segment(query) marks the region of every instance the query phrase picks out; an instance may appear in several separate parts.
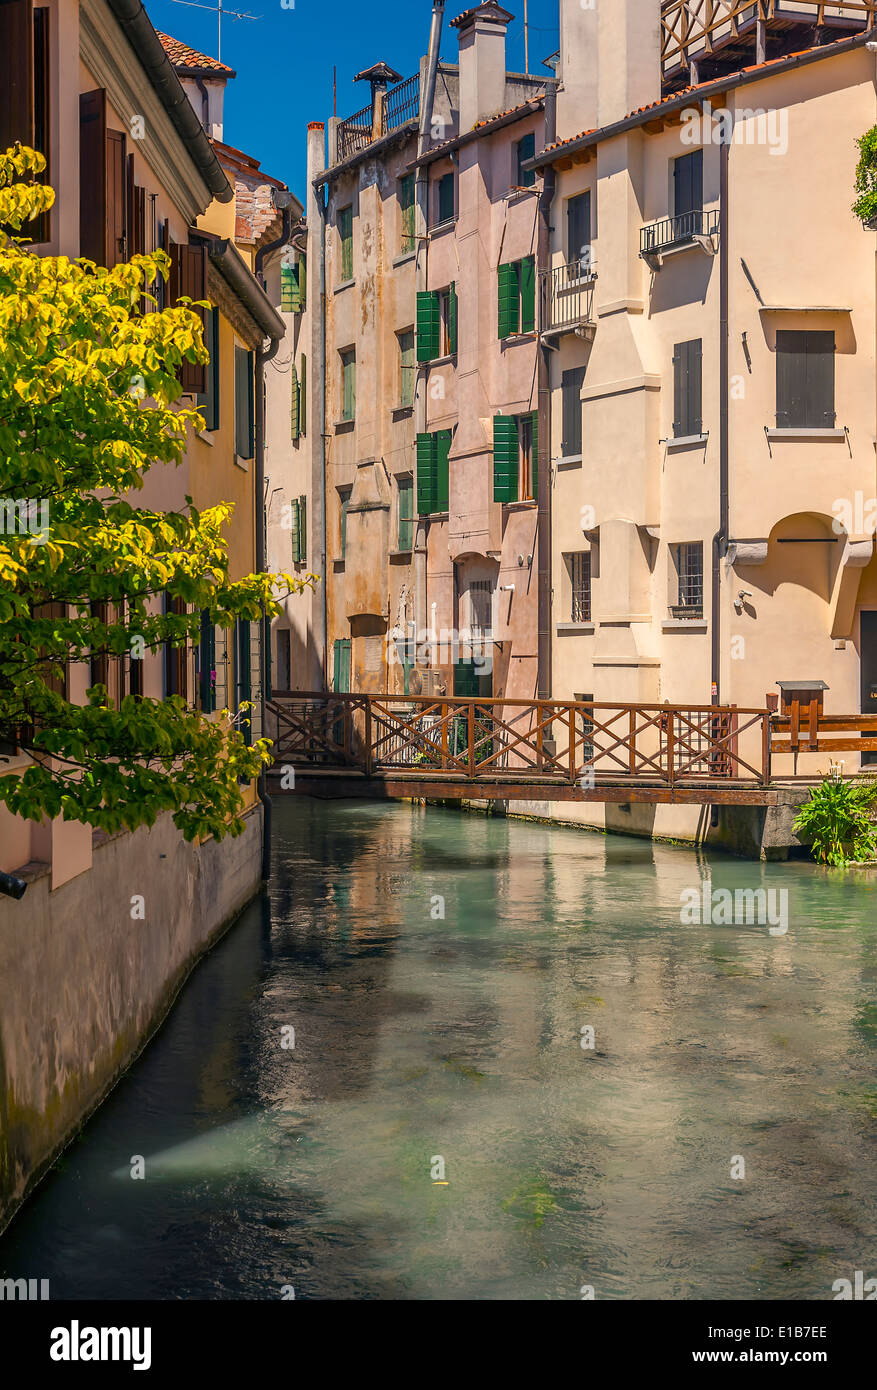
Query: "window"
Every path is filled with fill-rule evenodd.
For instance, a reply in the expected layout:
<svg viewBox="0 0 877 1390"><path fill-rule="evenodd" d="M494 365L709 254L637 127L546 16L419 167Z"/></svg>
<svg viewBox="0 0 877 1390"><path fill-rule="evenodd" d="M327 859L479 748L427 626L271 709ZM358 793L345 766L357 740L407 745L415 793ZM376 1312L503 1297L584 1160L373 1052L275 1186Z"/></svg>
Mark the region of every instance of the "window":
<svg viewBox="0 0 877 1390"><path fill-rule="evenodd" d="M339 555L340 559L345 560L347 551L347 517L352 491L352 487L338 488L340 508L339 515L339 530L340 534Z"/></svg>
<svg viewBox="0 0 877 1390"><path fill-rule="evenodd" d="M498 269L498 337L502 340L519 333L529 333L535 331L535 256L529 256L521 260L500 265Z"/></svg>
<svg viewBox="0 0 877 1390"><path fill-rule="evenodd" d="M356 356L354 348L340 352L341 371L342 421L351 421L355 419L356 403Z"/></svg>
<svg viewBox="0 0 877 1390"><path fill-rule="evenodd" d="M457 325L458 303L455 282L445 289L417 293L417 361L421 363L433 361L444 356L453 355L457 350Z"/></svg>
<svg viewBox="0 0 877 1390"><path fill-rule="evenodd" d="M581 746L579 752L582 766L593 762L595 757L595 750L593 741L594 723L592 716L593 712L581 711L576 711L575 719L577 738L581 740ZM593 704L593 693L577 693L573 695L576 702L586 704Z"/></svg>
<svg viewBox="0 0 877 1390"><path fill-rule="evenodd" d="M675 231L677 239L700 233L702 225L703 193L703 150L696 150L687 155L677 158L673 161L674 205L674 214L679 223Z"/></svg>
<svg viewBox="0 0 877 1390"><path fill-rule="evenodd" d="M235 365L235 447L238 457L245 460L252 459L254 454L254 393L253 362L254 354L236 345L234 357Z"/></svg>
<svg viewBox="0 0 877 1390"><path fill-rule="evenodd" d="M306 512L307 500L305 495L291 500L290 507L291 531L291 544L292 560L294 564L307 564Z"/></svg>
<svg viewBox="0 0 877 1390"><path fill-rule="evenodd" d="M276 690L285 692L291 690L291 631L287 629L278 629L276 636L277 640L276 655Z"/></svg>
<svg viewBox="0 0 877 1390"><path fill-rule="evenodd" d="M178 695L185 701L187 697L187 641L180 646L174 644L170 641L164 641L165 697ZM184 616L187 611L185 603L180 597L170 598L164 595L164 612L166 616Z"/></svg>
<svg viewBox="0 0 877 1390"><path fill-rule="evenodd" d="M493 633L493 609L495 586L489 579L485 580L474 579L469 581L468 592L468 625L471 638L491 638Z"/></svg>
<svg viewBox="0 0 877 1390"><path fill-rule="evenodd" d="M351 280L353 276L353 209L351 204L339 210L337 222L340 241L341 260L340 265L340 277L342 283Z"/></svg>
<svg viewBox="0 0 877 1390"><path fill-rule="evenodd" d="M202 610L200 641L197 655L200 707L203 713L213 713L216 708L216 633L208 610Z"/></svg>
<svg viewBox="0 0 877 1390"><path fill-rule="evenodd" d="M703 614L703 546L701 542L679 544L672 547L671 553L675 569L674 583L671 598L675 598L675 603L671 603L671 613L674 618L700 618Z"/></svg>
<svg viewBox="0 0 877 1390"><path fill-rule="evenodd" d="M776 336L777 424L778 428L834 428L836 419L835 406L835 336L833 331L801 331L779 330Z"/></svg>
<svg viewBox="0 0 877 1390"><path fill-rule="evenodd" d="M569 574L571 599L570 608L570 621L577 623L587 623L591 621L592 606L591 601L592 597L591 584L592 577L591 564L591 552L573 552L565 557Z"/></svg>
<svg viewBox="0 0 877 1390"><path fill-rule="evenodd" d="M411 473L397 476L398 508L398 533L397 544L399 551L409 551L413 550L414 528L414 482Z"/></svg>
<svg viewBox="0 0 877 1390"><path fill-rule="evenodd" d="M505 502L536 499L538 485L538 411L518 416L494 416L494 501Z"/></svg>
<svg viewBox="0 0 877 1390"><path fill-rule="evenodd" d="M283 312L296 314L302 312L304 308L304 297L303 292L305 273L305 263L303 257L299 257L295 264L285 264L281 266L281 308Z"/></svg>
<svg viewBox="0 0 877 1390"><path fill-rule="evenodd" d="M582 452L582 414L581 391L585 374L585 367L577 367L563 371L561 388L562 402L562 434L561 453L564 458L580 456Z"/></svg>
<svg viewBox="0 0 877 1390"><path fill-rule="evenodd" d="M673 358L674 376L674 409L673 434L676 439L701 435L703 431L702 416L702 340L692 340L675 345Z"/></svg>
<svg viewBox="0 0 877 1390"><path fill-rule="evenodd" d="M566 209L567 231L567 258L569 266L578 265L578 274L585 275L590 274L591 264L591 192L587 191L567 200Z"/></svg>
<svg viewBox="0 0 877 1390"><path fill-rule="evenodd" d="M522 138L515 146L516 154L516 187L533 187L536 180L535 170L524 170L522 166L528 160L532 159L535 154L535 133L530 133Z"/></svg>
<svg viewBox="0 0 877 1390"><path fill-rule="evenodd" d="M171 264L168 283L168 303L174 306L182 296L199 301L206 298L207 270L207 246L200 242L182 244L170 243ZM197 395L207 391L207 366L200 363L192 363L184 360L178 370L179 377L183 391ZM206 310L201 308L191 310L201 319L202 331L206 333Z"/></svg>
<svg viewBox="0 0 877 1390"><path fill-rule="evenodd" d="M206 390L197 394L197 405L205 419L205 431L216 431L220 426L220 402L219 389L220 385L219 362L219 309L214 306L207 311L205 329L205 345L211 357L206 367Z"/></svg>
<svg viewBox="0 0 877 1390"><path fill-rule="evenodd" d="M453 221L455 214L455 177L452 170L439 178L436 182L435 202L436 210L435 221L433 225L437 227Z"/></svg>
<svg viewBox="0 0 877 1390"><path fill-rule="evenodd" d="M252 666L253 654L251 650L251 625L248 619L238 619L236 627L237 704L239 712L241 705L252 703ZM246 745L251 746L253 741L253 730L252 725L253 711L251 707L241 713L240 726Z"/></svg>
<svg viewBox="0 0 877 1390"><path fill-rule="evenodd" d="M415 376L416 372L415 353L415 337L413 328L398 334L400 370L400 405L407 408L413 406L415 395Z"/></svg>
<svg viewBox="0 0 877 1390"><path fill-rule="evenodd" d="M451 430L444 430L433 433L417 434L417 514L424 515L447 512L449 508L449 452L451 440Z"/></svg>
<svg viewBox="0 0 877 1390"><path fill-rule="evenodd" d="M415 219L415 178L412 173L403 177L399 182L400 238L400 249L403 254L409 253L416 250Z"/></svg>

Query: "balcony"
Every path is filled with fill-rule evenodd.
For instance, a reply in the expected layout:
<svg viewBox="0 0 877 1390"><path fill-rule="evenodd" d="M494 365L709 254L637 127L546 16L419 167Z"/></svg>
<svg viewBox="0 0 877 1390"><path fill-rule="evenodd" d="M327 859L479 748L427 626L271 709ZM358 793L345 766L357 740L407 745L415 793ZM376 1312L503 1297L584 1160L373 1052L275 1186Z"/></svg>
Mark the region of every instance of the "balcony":
<svg viewBox="0 0 877 1390"><path fill-rule="evenodd" d="M654 269L659 269L666 255L697 245L708 254L716 254L720 222L720 214L718 209L707 211L697 209L658 220L641 227L640 256Z"/></svg>
<svg viewBox="0 0 877 1390"><path fill-rule="evenodd" d="M386 135L419 117L420 75L414 75L387 91L376 90L373 102L339 123L337 129L337 162L342 163Z"/></svg>
<svg viewBox="0 0 877 1390"><path fill-rule="evenodd" d="M571 332L581 337L592 337L595 323L594 304L596 277L590 264L580 259L539 272L540 288L540 332L544 335L560 335Z"/></svg>

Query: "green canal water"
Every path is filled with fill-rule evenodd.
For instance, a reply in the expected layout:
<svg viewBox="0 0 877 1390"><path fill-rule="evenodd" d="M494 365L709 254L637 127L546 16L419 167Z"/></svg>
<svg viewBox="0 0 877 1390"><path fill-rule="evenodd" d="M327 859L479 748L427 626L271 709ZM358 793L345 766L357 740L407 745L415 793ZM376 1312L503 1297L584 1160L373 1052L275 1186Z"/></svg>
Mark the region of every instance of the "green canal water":
<svg viewBox="0 0 877 1390"><path fill-rule="evenodd" d="M297 1299L579 1299L584 1285L599 1299L831 1299L834 1280L877 1275L877 941L874 876L829 873L807 864L763 866L630 839L412 806L284 801L275 805L275 874L270 888L195 972L162 1030L39 1189L0 1243L0 1275L50 1279L52 1299L279 1299L293 1289ZM717 889L786 889L788 925L681 921L683 894ZM145 1158L145 1178L131 1179L131 1160Z"/></svg>

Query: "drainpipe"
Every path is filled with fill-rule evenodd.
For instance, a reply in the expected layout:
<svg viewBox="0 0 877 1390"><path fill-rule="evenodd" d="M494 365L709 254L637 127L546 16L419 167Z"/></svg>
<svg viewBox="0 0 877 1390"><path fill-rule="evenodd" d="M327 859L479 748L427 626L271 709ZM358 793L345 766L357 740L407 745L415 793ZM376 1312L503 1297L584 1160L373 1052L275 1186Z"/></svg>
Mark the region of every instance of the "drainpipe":
<svg viewBox="0 0 877 1390"><path fill-rule="evenodd" d="M551 505L551 409L552 405L550 351L544 340L540 338L538 364L539 465L537 487L537 575L538 627L537 650L537 690L539 699L550 699L552 687L552 528ZM537 252L537 270L549 274L551 261L551 214L555 191L556 175L553 165L545 165L542 191L540 195ZM552 144L556 137L556 87L546 83L544 114L545 146ZM543 275L539 279L543 287L547 284Z"/></svg>
<svg viewBox="0 0 877 1390"><path fill-rule="evenodd" d="M306 213L309 271L309 292L312 296L310 341L311 369L309 373L310 408L308 417L311 436L311 532L317 547L312 566L319 579L311 595L311 631L317 644L316 656L322 675L322 688L328 689L327 562L326 513L326 358L327 346L326 299L326 199L323 185L316 186L314 181L322 169L325 157L325 128L323 122L310 122L307 135L307 198Z"/></svg>
<svg viewBox="0 0 877 1390"><path fill-rule="evenodd" d="M418 133L417 156L418 162L426 152L431 129L445 0L433 0L429 46ZM416 251L415 281L417 294L427 289L428 252L427 217L429 178L427 166L418 165L415 184L415 229ZM421 641L427 629L427 553L428 519L418 517L416 523L414 553L415 639ZM426 432L427 416L426 373L419 378L415 399L415 430L418 434Z"/></svg>
<svg viewBox="0 0 877 1390"><path fill-rule="evenodd" d="M279 348L280 338L270 339L270 347L257 349L255 360L255 514L256 528L255 543L256 571L262 574L266 569L265 446L265 365L274 358ZM267 778L263 768L258 780L258 791L263 807L262 880L266 883L270 878L272 831L272 803L267 791ZM270 621L265 617L260 645L260 712L263 737L266 726L266 694L271 656ZM264 262L267 255L288 242L291 228L291 207L288 201L282 209L282 229L279 236L259 249L255 258L255 274L261 283Z"/></svg>
<svg viewBox="0 0 877 1390"><path fill-rule="evenodd" d="M720 148L720 222L719 226L720 294L719 369L720 390L719 415L720 470L719 526L712 542L711 631L711 703L718 703L720 696L721 668L721 561L727 549L729 526L729 395L730 391L729 368L729 175L730 141L724 138Z"/></svg>

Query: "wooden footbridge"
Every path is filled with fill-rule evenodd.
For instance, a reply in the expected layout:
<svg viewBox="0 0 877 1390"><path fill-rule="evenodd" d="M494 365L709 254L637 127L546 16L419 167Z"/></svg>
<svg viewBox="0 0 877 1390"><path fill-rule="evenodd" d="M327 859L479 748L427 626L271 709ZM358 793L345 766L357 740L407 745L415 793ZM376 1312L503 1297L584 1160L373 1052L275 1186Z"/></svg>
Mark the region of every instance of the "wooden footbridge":
<svg viewBox="0 0 877 1390"><path fill-rule="evenodd" d="M279 789L323 796L356 796L753 805L775 805L779 797L771 763L775 754L877 750L877 716L824 716L814 703L780 716L767 708L697 705L584 703L564 701L291 692L277 693L268 704L268 734L275 742L274 782ZM813 779L783 772L782 783Z"/></svg>

